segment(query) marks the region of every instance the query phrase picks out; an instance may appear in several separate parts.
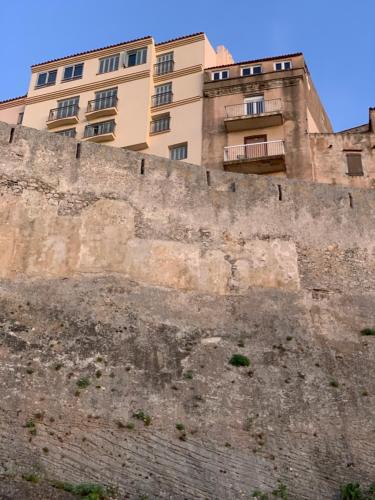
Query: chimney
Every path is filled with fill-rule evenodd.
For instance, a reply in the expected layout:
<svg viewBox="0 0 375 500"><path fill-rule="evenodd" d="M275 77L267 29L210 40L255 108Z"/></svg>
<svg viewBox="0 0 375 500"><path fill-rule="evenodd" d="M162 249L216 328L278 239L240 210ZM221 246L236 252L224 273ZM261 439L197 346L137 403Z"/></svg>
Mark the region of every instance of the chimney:
<svg viewBox="0 0 375 500"><path fill-rule="evenodd" d="M216 49L216 65L219 66L224 65L228 65L234 63L233 57L232 56L228 49L224 46L223 45L219 45Z"/></svg>

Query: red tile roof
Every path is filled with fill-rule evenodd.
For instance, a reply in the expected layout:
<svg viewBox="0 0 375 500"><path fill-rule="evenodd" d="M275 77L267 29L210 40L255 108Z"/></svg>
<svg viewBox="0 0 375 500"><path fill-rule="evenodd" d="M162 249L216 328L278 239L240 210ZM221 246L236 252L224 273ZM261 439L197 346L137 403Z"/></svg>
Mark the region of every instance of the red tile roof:
<svg viewBox="0 0 375 500"><path fill-rule="evenodd" d="M155 44L157 46L158 46L170 43L176 41L180 40L194 37L199 35L203 35L206 33L202 32L198 32L196 33L179 37Z"/></svg>
<svg viewBox="0 0 375 500"><path fill-rule="evenodd" d="M220 68L224 68L234 66L253 63L257 63L259 62L273 60L291 58L289 57L294 57L303 55L302 51L297 53L287 54L271 57L267 57L259 59L249 60L237 62L231 64L223 65L207 68L206 69L208 70Z"/></svg>
<svg viewBox="0 0 375 500"><path fill-rule="evenodd" d="M32 68L38 66L49 63L55 62L73 57L78 56L80 56L91 53L106 49L117 47L122 45L152 38L150 35L147 36L115 44L82 52L73 54L59 58L54 59L35 64L31 66Z"/></svg>
<svg viewBox="0 0 375 500"><path fill-rule="evenodd" d="M27 97L27 93L26 95L16 97L7 99L6 100L0 101L0 105L1 104L17 100L19 100L23 99Z"/></svg>
<svg viewBox="0 0 375 500"><path fill-rule="evenodd" d="M59 58L49 60L39 63L31 65L32 68L38 66L67 59L73 57L80 56L96 52L102 50L116 47L121 46L125 44L132 43L153 38L149 35L147 36L114 44L103 47L90 50L73 54ZM158 46L172 42L193 37L195 36L204 34L204 32L195 33L172 39L156 44Z"/></svg>

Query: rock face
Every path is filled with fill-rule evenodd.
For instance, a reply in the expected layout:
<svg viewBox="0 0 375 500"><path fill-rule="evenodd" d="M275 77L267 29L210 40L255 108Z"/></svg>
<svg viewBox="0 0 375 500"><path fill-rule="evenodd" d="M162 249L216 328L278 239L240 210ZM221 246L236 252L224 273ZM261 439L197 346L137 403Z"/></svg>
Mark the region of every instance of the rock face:
<svg viewBox="0 0 375 500"><path fill-rule="evenodd" d="M9 126L0 123L0 438L0 498L49 498L50 493L38 493L38 486L20 481L21 475L36 474L47 484L52 480L97 483L115 488L119 499L249 499L255 489L270 493L281 483L287 487L290 499L336 499L341 485L356 480L366 486L374 480L375 452L375 336L360 336L361 329L375 326L375 235L375 192L267 178L206 171L199 167L87 143L78 146L74 140L20 127L12 131ZM249 358L250 366L232 366L228 360L237 353ZM56 489L50 498L71 498Z"/></svg>

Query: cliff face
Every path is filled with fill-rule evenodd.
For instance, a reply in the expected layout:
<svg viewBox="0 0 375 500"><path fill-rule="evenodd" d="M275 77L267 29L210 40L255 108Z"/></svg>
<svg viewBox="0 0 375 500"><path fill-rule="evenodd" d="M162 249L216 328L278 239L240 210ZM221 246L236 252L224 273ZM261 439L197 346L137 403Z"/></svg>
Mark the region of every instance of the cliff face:
<svg viewBox="0 0 375 500"><path fill-rule="evenodd" d="M0 492L17 499L20 475L34 473L47 481L55 479L72 483L91 482L117 487L117 498L249 499L254 490L272 491L280 480L287 488L291 499L333 499L342 484L357 480L366 485L374 480L375 413L374 338L359 335L363 328L375 326L374 270L375 192L258 177L212 172L207 176L203 168L83 142L78 149L73 140L20 127L14 130L0 123L0 368L1 372L0 435ZM228 360L237 353L249 358L250 366L232 366Z"/></svg>

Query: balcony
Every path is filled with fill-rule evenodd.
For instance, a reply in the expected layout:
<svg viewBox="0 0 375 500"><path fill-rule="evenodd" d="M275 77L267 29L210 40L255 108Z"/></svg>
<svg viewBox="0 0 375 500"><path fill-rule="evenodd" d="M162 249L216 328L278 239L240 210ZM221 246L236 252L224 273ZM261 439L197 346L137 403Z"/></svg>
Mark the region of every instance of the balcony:
<svg viewBox="0 0 375 500"><path fill-rule="evenodd" d="M171 92L164 92L152 96L152 107L157 107L169 104L173 101L173 93Z"/></svg>
<svg viewBox="0 0 375 500"><path fill-rule="evenodd" d="M86 113L86 119L90 120L102 117L107 116L117 115L118 112L117 107L117 103L118 101L117 96L111 96L89 101Z"/></svg>
<svg viewBox="0 0 375 500"><path fill-rule="evenodd" d="M78 117L79 107L76 105L68 105L70 106L65 106L53 109L50 110L49 115L47 122L47 128L50 129L56 128L62 126L70 125L74 125L78 123Z"/></svg>
<svg viewBox="0 0 375 500"><path fill-rule="evenodd" d="M115 131L115 123L113 119L109 121L103 122L87 125L84 132L84 140L94 142L107 142L115 139L114 129Z"/></svg>
<svg viewBox="0 0 375 500"><path fill-rule="evenodd" d="M285 154L284 141L279 140L275 141L262 142L250 144L243 144L224 148L224 170L234 172L254 174L268 174L285 171Z"/></svg>
<svg viewBox="0 0 375 500"><path fill-rule="evenodd" d="M174 60L169 60L161 62L160 62L154 65L154 74L158 76L170 73L174 71Z"/></svg>
<svg viewBox="0 0 375 500"><path fill-rule="evenodd" d="M281 99L273 99L271 100L264 100L245 102L239 104L227 106L225 108L225 117L224 122L227 131L235 131L264 128L283 124L282 106Z"/></svg>

